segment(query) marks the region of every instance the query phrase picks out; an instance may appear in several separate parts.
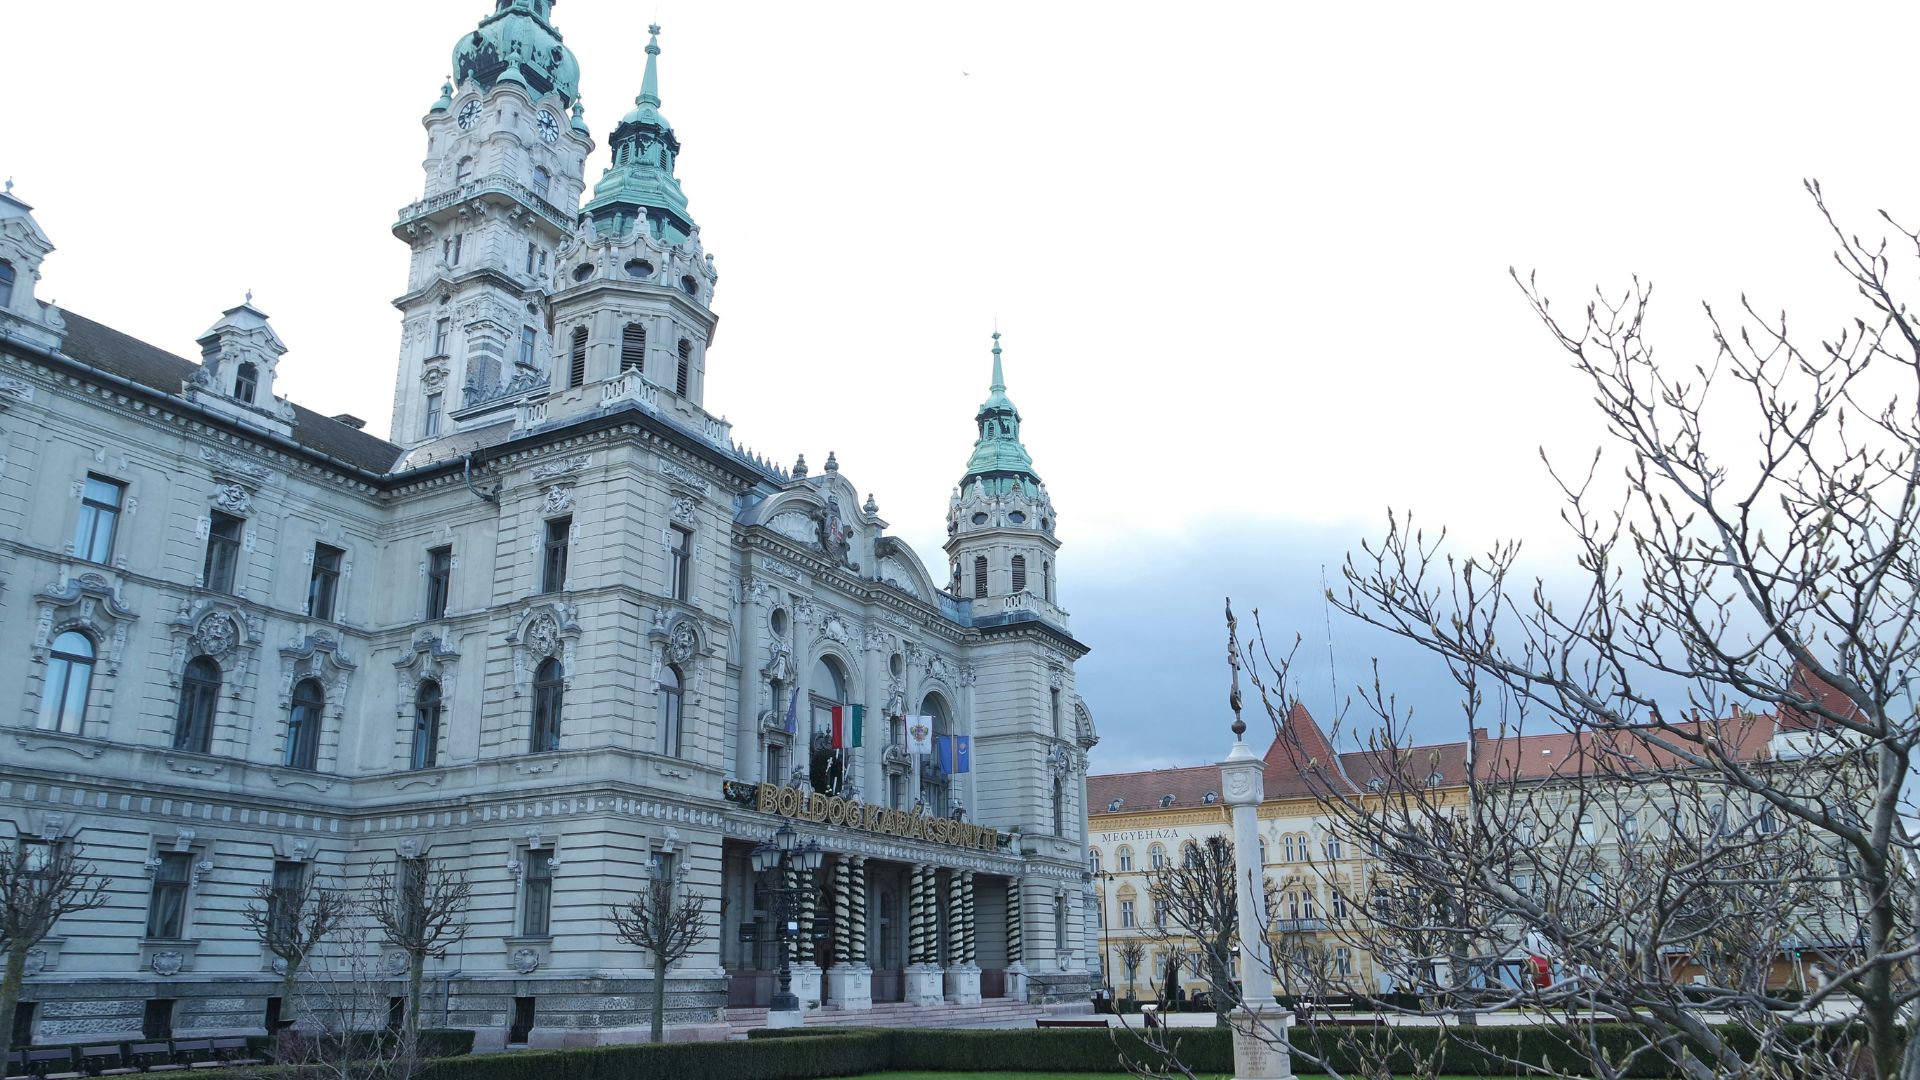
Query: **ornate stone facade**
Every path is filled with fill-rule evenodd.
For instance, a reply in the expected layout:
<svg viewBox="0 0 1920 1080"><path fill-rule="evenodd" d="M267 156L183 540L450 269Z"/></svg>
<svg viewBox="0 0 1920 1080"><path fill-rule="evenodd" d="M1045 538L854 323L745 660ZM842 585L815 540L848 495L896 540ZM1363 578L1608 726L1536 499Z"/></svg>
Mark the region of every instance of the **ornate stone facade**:
<svg viewBox="0 0 1920 1080"><path fill-rule="evenodd" d="M1030 969L1034 994L1082 999L1094 951L1078 897L1084 886L1084 758L1095 737L1071 670L1082 654L1048 585L977 598L933 577L830 461L819 474L789 473L739 449L703 400L715 272L671 172L680 146L660 113L655 43L638 107L611 134L612 164L579 214L592 146L545 0L507 0L459 45L458 79L428 111L427 188L394 228L410 250L392 442L272 396L273 373L301 362L249 302L223 313L190 361L34 297L48 242L24 202L0 195L0 256L15 274L0 317L0 533L8 552L0 598L0 691L13 695L0 763L0 824L12 837L78 844L114 883L109 907L71 917L35 952L26 989L40 1041L139 1037L146 1000L165 1000L175 1035L258 1033L279 977L238 911L279 866L353 889L402 858L430 857L475 883L468 939L427 966L428 1010L503 1045L520 999L534 998L533 1044L630 1039L645 1023L648 958L612 938L604 901L639 891L652 867L669 866L709 907L716 933L671 971L670 1019L695 1026L760 997L770 964L748 852L788 819L732 795L762 782L794 782L905 816L990 827L1002 842L968 848L926 837L980 834L951 825L886 834L804 818L792 822L831 853L816 910L845 917L818 951L830 997L847 1005L901 996L907 967L932 994L965 1002ZM905 747L903 716L927 716L938 735L969 739L971 771L946 772ZM1051 504L1029 474L997 513L1046 506L1046 526L1016 535L1052 566ZM820 739L835 703L868 707L863 745L837 750ZM538 64L496 66L467 53L547 34L556 43ZM394 973L376 942L362 959L378 978ZM1010 475L974 476L998 493Z"/></svg>

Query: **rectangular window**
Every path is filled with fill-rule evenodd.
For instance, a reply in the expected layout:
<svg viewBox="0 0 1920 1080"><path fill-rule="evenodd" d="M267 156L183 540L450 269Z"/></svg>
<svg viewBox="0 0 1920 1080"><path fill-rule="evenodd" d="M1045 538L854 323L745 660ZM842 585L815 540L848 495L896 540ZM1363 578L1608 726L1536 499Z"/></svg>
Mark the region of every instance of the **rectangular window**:
<svg viewBox="0 0 1920 1080"><path fill-rule="evenodd" d="M159 864L154 868L146 935L150 939L179 939L183 933L192 859L191 852L170 852L159 854Z"/></svg>
<svg viewBox="0 0 1920 1080"><path fill-rule="evenodd" d="M10 1045L17 1049L24 1049L32 1045L33 1022L37 1003L28 1001L20 1001L16 1003Z"/></svg>
<svg viewBox="0 0 1920 1080"><path fill-rule="evenodd" d="M537 248L535 243L529 242L527 246L526 256L525 271L528 275L532 275L535 271Z"/></svg>
<svg viewBox="0 0 1920 1080"><path fill-rule="evenodd" d="M524 1045L528 1042L536 1017L536 999L530 996L513 998L513 1012L507 1039L508 1045Z"/></svg>
<svg viewBox="0 0 1920 1080"><path fill-rule="evenodd" d="M690 601L690 588L692 549L692 531L677 525L672 527L673 545L670 554L670 586L672 598L683 602Z"/></svg>
<svg viewBox="0 0 1920 1080"><path fill-rule="evenodd" d="M305 882L306 864L296 861L275 861L272 877L271 891L267 904L267 915L269 931L276 940L292 941L299 929L295 922L303 897Z"/></svg>
<svg viewBox="0 0 1920 1080"><path fill-rule="evenodd" d="M1346 919L1348 912L1347 902L1344 894L1337 890L1332 894L1331 905L1332 913L1334 918L1340 920Z"/></svg>
<svg viewBox="0 0 1920 1080"><path fill-rule="evenodd" d="M124 484L89 474L83 485L81 507L73 544L76 557L96 563L107 563L111 556L125 489Z"/></svg>
<svg viewBox="0 0 1920 1080"><path fill-rule="evenodd" d="M766 782L778 785L785 782L786 769L785 760L785 748L777 744L768 744L766 756L765 776Z"/></svg>
<svg viewBox="0 0 1920 1080"><path fill-rule="evenodd" d="M1351 976L1353 972L1352 956L1350 950L1344 947L1336 947L1334 951L1334 963L1335 973L1341 976Z"/></svg>
<svg viewBox="0 0 1920 1080"><path fill-rule="evenodd" d="M439 393L428 394L425 403L425 413L422 426L423 437L433 437L440 434L443 414L443 395Z"/></svg>
<svg viewBox="0 0 1920 1080"><path fill-rule="evenodd" d="M406 1012L406 996L390 996L387 1014L387 1030L392 1033L398 1033L404 1028Z"/></svg>
<svg viewBox="0 0 1920 1080"><path fill-rule="evenodd" d="M582 387L586 380L587 365L588 329L583 326L574 328L570 336L568 388Z"/></svg>
<svg viewBox="0 0 1920 1080"><path fill-rule="evenodd" d="M1061 694L1059 688L1050 688L1050 714L1052 719L1053 733L1056 738L1064 738L1064 730L1063 715L1061 707Z"/></svg>
<svg viewBox="0 0 1920 1080"><path fill-rule="evenodd" d="M690 341L683 339L678 342L677 351L677 363L675 392L682 396L686 396L689 392L691 373L691 358L692 346Z"/></svg>
<svg viewBox="0 0 1920 1080"><path fill-rule="evenodd" d="M1056 903L1054 914L1054 942L1056 950L1064 950L1067 946L1067 917L1064 903Z"/></svg>
<svg viewBox="0 0 1920 1080"><path fill-rule="evenodd" d="M426 879L426 861L424 857L403 857L399 858L394 881L396 920L400 925L402 936L411 938L417 936L425 915L424 910L428 883Z"/></svg>
<svg viewBox="0 0 1920 1080"><path fill-rule="evenodd" d="M623 327L620 360L620 370L624 372L630 370L644 370L646 331L644 325L637 323L628 323Z"/></svg>
<svg viewBox="0 0 1920 1080"><path fill-rule="evenodd" d="M525 857L523 889L524 895L522 935L530 937L544 937L550 934L550 910L552 879L552 852L548 850L528 850Z"/></svg>
<svg viewBox="0 0 1920 1080"><path fill-rule="evenodd" d="M906 776L896 773L889 776L889 807L898 810L908 809L906 802Z"/></svg>
<svg viewBox="0 0 1920 1080"><path fill-rule="evenodd" d="M337 590L344 554L342 549L323 544L316 544L309 587L308 612L312 618L329 621L334 618Z"/></svg>
<svg viewBox="0 0 1920 1080"><path fill-rule="evenodd" d="M1121 928L1133 928L1135 924L1135 900L1121 900L1120 905Z"/></svg>
<svg viewBox="0 0 1920 1080"><path fill-rule="evenodd" d="M571 528L571 515L547 520L541 580L541 592L560 592L565 586L568 568L569 535Z"/></svg>
<svg viewBox="0 0 1920 1080"><path fill-rule="evenodd" d="M430 549L427 555L427 592L425 618L438 619L445 616L449 604L452 549L449 545Z"/></svg>
<svg viewBox="0 0 1920 1080"><path fill-rule="evenodd" d="M461 261L463 242L463 235L457 234L452 238L452 245L450 263L457 266Z"/></svg>
<svg viewBox="0 0 1920 1080"><path fill-rule="evenodd" d="M144 1003L142 1026L142 1037L151 1040L170 1040L173 1035L173 1014L175 1002L173 999L150 999Z"/></svg>
<svg viewBox="0 0 1920 1080"><path fill-rule="evenodd" d="M431 355L437 357L448 356L451 318L439 318L434 325L433 340Z"/></svg>
<svg viewBox="0 0 1920 1080"><path fill-rule="evenodd" d="M234 587L245 519L213 510L203 567L203 586L211 591L231 593Z"/></svg>
<svg viewBox="0 0 1920 1080"><path fill-rule="evenodd" d="M519 364L523 367L531 368L535 366L535 354L537 343L537 330L533 327L523 327L520 344Z"/></svg>

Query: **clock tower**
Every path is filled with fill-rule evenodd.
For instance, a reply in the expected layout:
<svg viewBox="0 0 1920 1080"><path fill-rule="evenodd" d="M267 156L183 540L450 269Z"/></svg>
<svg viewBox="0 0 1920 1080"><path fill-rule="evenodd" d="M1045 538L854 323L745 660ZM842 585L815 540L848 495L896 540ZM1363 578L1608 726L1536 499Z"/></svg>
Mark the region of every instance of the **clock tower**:
<svg viewBox="0 0 1920 1080"><path fill-rule="evenodd" d="M554 289L557 253L571 242L584 182L584 161L593 148L578 95L578 64L551 21L551 0L495 0L495 11L456 43L452 59L454 75L422 121L428 136L423 197L401 211L392 231L412 250L406 291L394 301L403 320L391 439L412 450L463 428L499 422L519 401L547 388L553 348L547 298Z"/></svg>
<svg viewBox="0 0 1920 1080"><path fill-rule="evenodd" d="M1021 416L1006 393L999 332L993 333L992 372L989 396L976 412L977 440L963 476L950 501L947 549L954 593L973 600L976 619L992 613L1029 612L1064 628L1066 619L1056 591L1057 514L1021 440Z"/></svg>

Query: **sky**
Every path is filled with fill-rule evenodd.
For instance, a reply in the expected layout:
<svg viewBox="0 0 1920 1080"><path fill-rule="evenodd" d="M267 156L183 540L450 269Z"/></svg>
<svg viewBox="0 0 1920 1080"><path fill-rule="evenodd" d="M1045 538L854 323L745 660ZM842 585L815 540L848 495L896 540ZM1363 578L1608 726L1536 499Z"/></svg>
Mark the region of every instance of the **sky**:
<svg viewBox="0 0 1920 1080"><path fill-rule="evenodd" d="M970 450L997 325L1027 444L1059 512L1059 591L1088 654L1077 680L1099 727L1095 772L1217 761L1229 747L1222 598L1261 612L1276 639L1304 638L1297 690L1316 715L1333 714L1380 657L1384 678L1434 738L1457 734L1458 688L1418 652L1327 609L1346 552L1382 532L1390 507L1447 529L1461 552L1515 536L1542 573L1567 564L1568 541L1541 457L1582 462L1607 435L1585 392L1507 275L1517 266L1569 311L1640 276L1656 286L1650 338L1676 364L1711 358L1701 302L1788 310L1811 337L1837 322L1851 294L1800 181L1816 176L1850 229L1882 232L1877 210L1920 222L1920 155L1905 108L1920 8L1910 5L1669 4L835 3L561 0L554 20L580 61L594 181L606 164L605 137L638 90L648 20L662 24L661 107L684 143L678 172L720 274L705 400L745 445L781 463L829 454L931 566L941 566L945 503ZM0 167L55 242L38 295L179 353L250 289L289 348L276 389L310 407L388 427L407 252L388 227L423 187L421 119L448 73L453 43L492 8L488 0L304 3L75 1L8 8L10 108L0 111Z"/></svg>

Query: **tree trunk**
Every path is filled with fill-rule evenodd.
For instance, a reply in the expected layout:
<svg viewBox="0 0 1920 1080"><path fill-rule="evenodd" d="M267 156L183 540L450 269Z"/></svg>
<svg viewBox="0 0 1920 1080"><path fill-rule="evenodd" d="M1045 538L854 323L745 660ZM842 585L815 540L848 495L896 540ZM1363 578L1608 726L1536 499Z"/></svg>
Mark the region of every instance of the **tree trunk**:
<svg viewBox="0 0 1920 1080"><path fill-rule="evenodd" d="M296 982L300 961L296 959L282 958L286 966L282 979L280 1020L283 1026L290 1026ZM269 1032L269 1037L274 1034Z"/></svg>
<svg viewBox="0 0 1920 1080"><path fill-rule="evenodd" d="M651 1008L650 1041L658 1043L663 1041L664 1027L664 1008L666 993L666 982L667 964L664 954L655 949Z"/></svg>
<svg viewBox="0 0 1920 1080"><path fill-rule="evenodd" d="M0 980L0 1046L6 1054L13 1052L11 1041L17 1005L21 996L28 944L23 938L12 941L6 957L4 978Z"/></svg>
<svg viewBox="0 0 1920 1080"><path fill-rule="evenodd" d="M417 1041L421 1003L424 969L424 955L416 953L409 953L409 985L404 1029L410 1046Z"/></svg>

